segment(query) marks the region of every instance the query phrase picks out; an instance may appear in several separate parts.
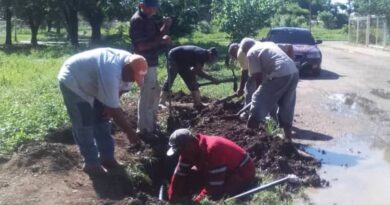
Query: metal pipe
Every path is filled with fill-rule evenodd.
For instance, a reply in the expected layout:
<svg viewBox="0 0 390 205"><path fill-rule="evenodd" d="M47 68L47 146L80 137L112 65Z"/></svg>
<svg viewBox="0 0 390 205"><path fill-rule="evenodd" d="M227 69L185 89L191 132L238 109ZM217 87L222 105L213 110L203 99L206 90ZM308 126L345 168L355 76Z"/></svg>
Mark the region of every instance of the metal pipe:
<svg viewBox="0 0 390 205"><path fill-rule="evenodd" d="M234 199L240 198L240 197L254 193L265 189L279 184L288 180L291 181L297 181L300 179L295 175L291 174L283 178L272 182L252 189L242 193L229 198L223 201L225 202L230 201Z"/></svg>

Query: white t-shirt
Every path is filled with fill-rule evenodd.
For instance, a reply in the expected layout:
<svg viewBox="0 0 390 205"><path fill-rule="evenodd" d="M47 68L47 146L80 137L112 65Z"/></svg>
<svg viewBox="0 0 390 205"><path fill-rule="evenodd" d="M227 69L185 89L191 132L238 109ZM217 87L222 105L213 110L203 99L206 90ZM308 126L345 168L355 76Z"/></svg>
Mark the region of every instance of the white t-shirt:
<svg viewBox="0 0 390 205"><path fill-rule="evenodd" d="M129 90L131 83L122 81L122 69L126 59L131 53L121 50L110 48L99 48L79 53L74 55L65 61L57 77L60 83L62 83L67 87L92 105L95 98L97 99L105 105L112 108L120 108L119 92L122 90Z"/></svg>
<svg viewBox="0 0 390 205"><path fill-rule="evenodd" d="M268 79L276 77L281 77L289 75L298 72L298 71L293 60L274 43L272 42L259 42L254 45L249 50L247 54L249 65L249 75L252 76L258 73L262 73L264 79Z"/></svg>
<svg viewBox="0 0 390 205"><path fill-rule="evenodd" d="M247 56L245 54L242 50L242 48L240 47L237 52L237 58L240 65L242 71L248 70L249 65Z"/></svg>

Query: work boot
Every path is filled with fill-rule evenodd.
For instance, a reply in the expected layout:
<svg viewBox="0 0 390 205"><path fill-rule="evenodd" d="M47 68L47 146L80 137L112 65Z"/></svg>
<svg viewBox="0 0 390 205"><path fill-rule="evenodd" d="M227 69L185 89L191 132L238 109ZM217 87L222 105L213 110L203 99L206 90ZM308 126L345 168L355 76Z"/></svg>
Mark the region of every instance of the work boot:
<svg viewBox="0 0 390 205"><path fill-rule="evenodd" d="M198 110L202 110L204 108L208 106L208 104L205 104L201 102L201 100L200 91L198 90L194 91L191 92L191 93L194 103L194 108Z"/></svg>
<svg viewBox="0 0 390 205"><path fill-rule="evenodd" d="M107 174L107 170L100 164L85 164L83 168L83 171L89 175L92 176L103 176Z"/></svg>
<svg viewBox="0 0 390 205"><path fill-rule="evenodd" d="M158 136L153 133L154 132L149 132L145 130L139 131L141 130L137 130L136 134L138 135L136 136L146 142L153 142L157 140L158 140Z"/></svg>

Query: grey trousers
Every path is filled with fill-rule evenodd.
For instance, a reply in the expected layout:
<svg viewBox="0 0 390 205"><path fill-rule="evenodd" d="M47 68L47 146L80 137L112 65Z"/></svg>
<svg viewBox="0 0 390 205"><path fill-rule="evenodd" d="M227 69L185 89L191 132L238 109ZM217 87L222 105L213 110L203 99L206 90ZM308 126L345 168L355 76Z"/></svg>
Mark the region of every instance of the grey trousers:
<svg viewBox="0 0 390 205"><path fill-rule="evenodd" d="M285 128L291 128L293 120L296 98L296 89L299 79L299 73L295 73L290 75L265 81L262 85L257 88L252 97L252 104L250 110L250 117L260 122L265 122L265 117L273 110L277 107L279 108L277 116L279 121L280 127Z"/></svg>
<svg viewBox="0 0 390 205"><path fill-rule="evenodd" d="M138 103L138 115L137 130L140 131L153 132L156 127L156 115L158 110L158 106L161 90L161 89L158 83L157 76L157 67L149 67L144 79L144 84L140 90L140 95Z"/></svg>

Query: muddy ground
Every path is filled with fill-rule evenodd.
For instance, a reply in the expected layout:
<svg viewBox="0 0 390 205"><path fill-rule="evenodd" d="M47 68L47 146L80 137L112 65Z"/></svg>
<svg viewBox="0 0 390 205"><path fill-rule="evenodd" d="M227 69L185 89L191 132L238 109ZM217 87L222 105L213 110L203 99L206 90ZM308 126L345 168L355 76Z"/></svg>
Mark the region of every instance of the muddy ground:
<svg viewBox="0 0 390 205"><path fill-rule="evenodd" d="M88 177L82 170L82 161L77 148L72 139L70 128L66 128L52 132L47 137L45 142L33 142L25 144L18 148L12 156L3 158L0 162L0 204L166 204L157 198L160 186L168 181L177 159L164 157L167 149L167 137L170 133L163 128L159 134L160 138L136 147L129 145L125 136L119 131L115 131L116 149L116 157L126 165L120 169L110 170L109 175L104 177ZM267 136L263 130L248 130L244 121L237 118L233 119L225 116L236 113L241 107L241 101L235 101L220 103L210 99L203 99L211 104L202 111L193 110L190 97L181 92L174 94L172 110L175 125L169 129L187 127L194 131L206 134L225 136L234 141L246 149L254 160L259 172L272 175L276 178L283 177L290 173L301 177L303 186L319 187L329 185L325 180L321 180L317 173L317 169L321 166L320 162L310 157L304 156L298 153L299 144L294 144L276 136ZM135 103L130 101L126 109L128 113L135 113ZM160 110L159 120L166 121L168 110ZM128 115L134 125L136 121L134 115ZM297 185L291 185L289 190L296 191Z"/></svg>

